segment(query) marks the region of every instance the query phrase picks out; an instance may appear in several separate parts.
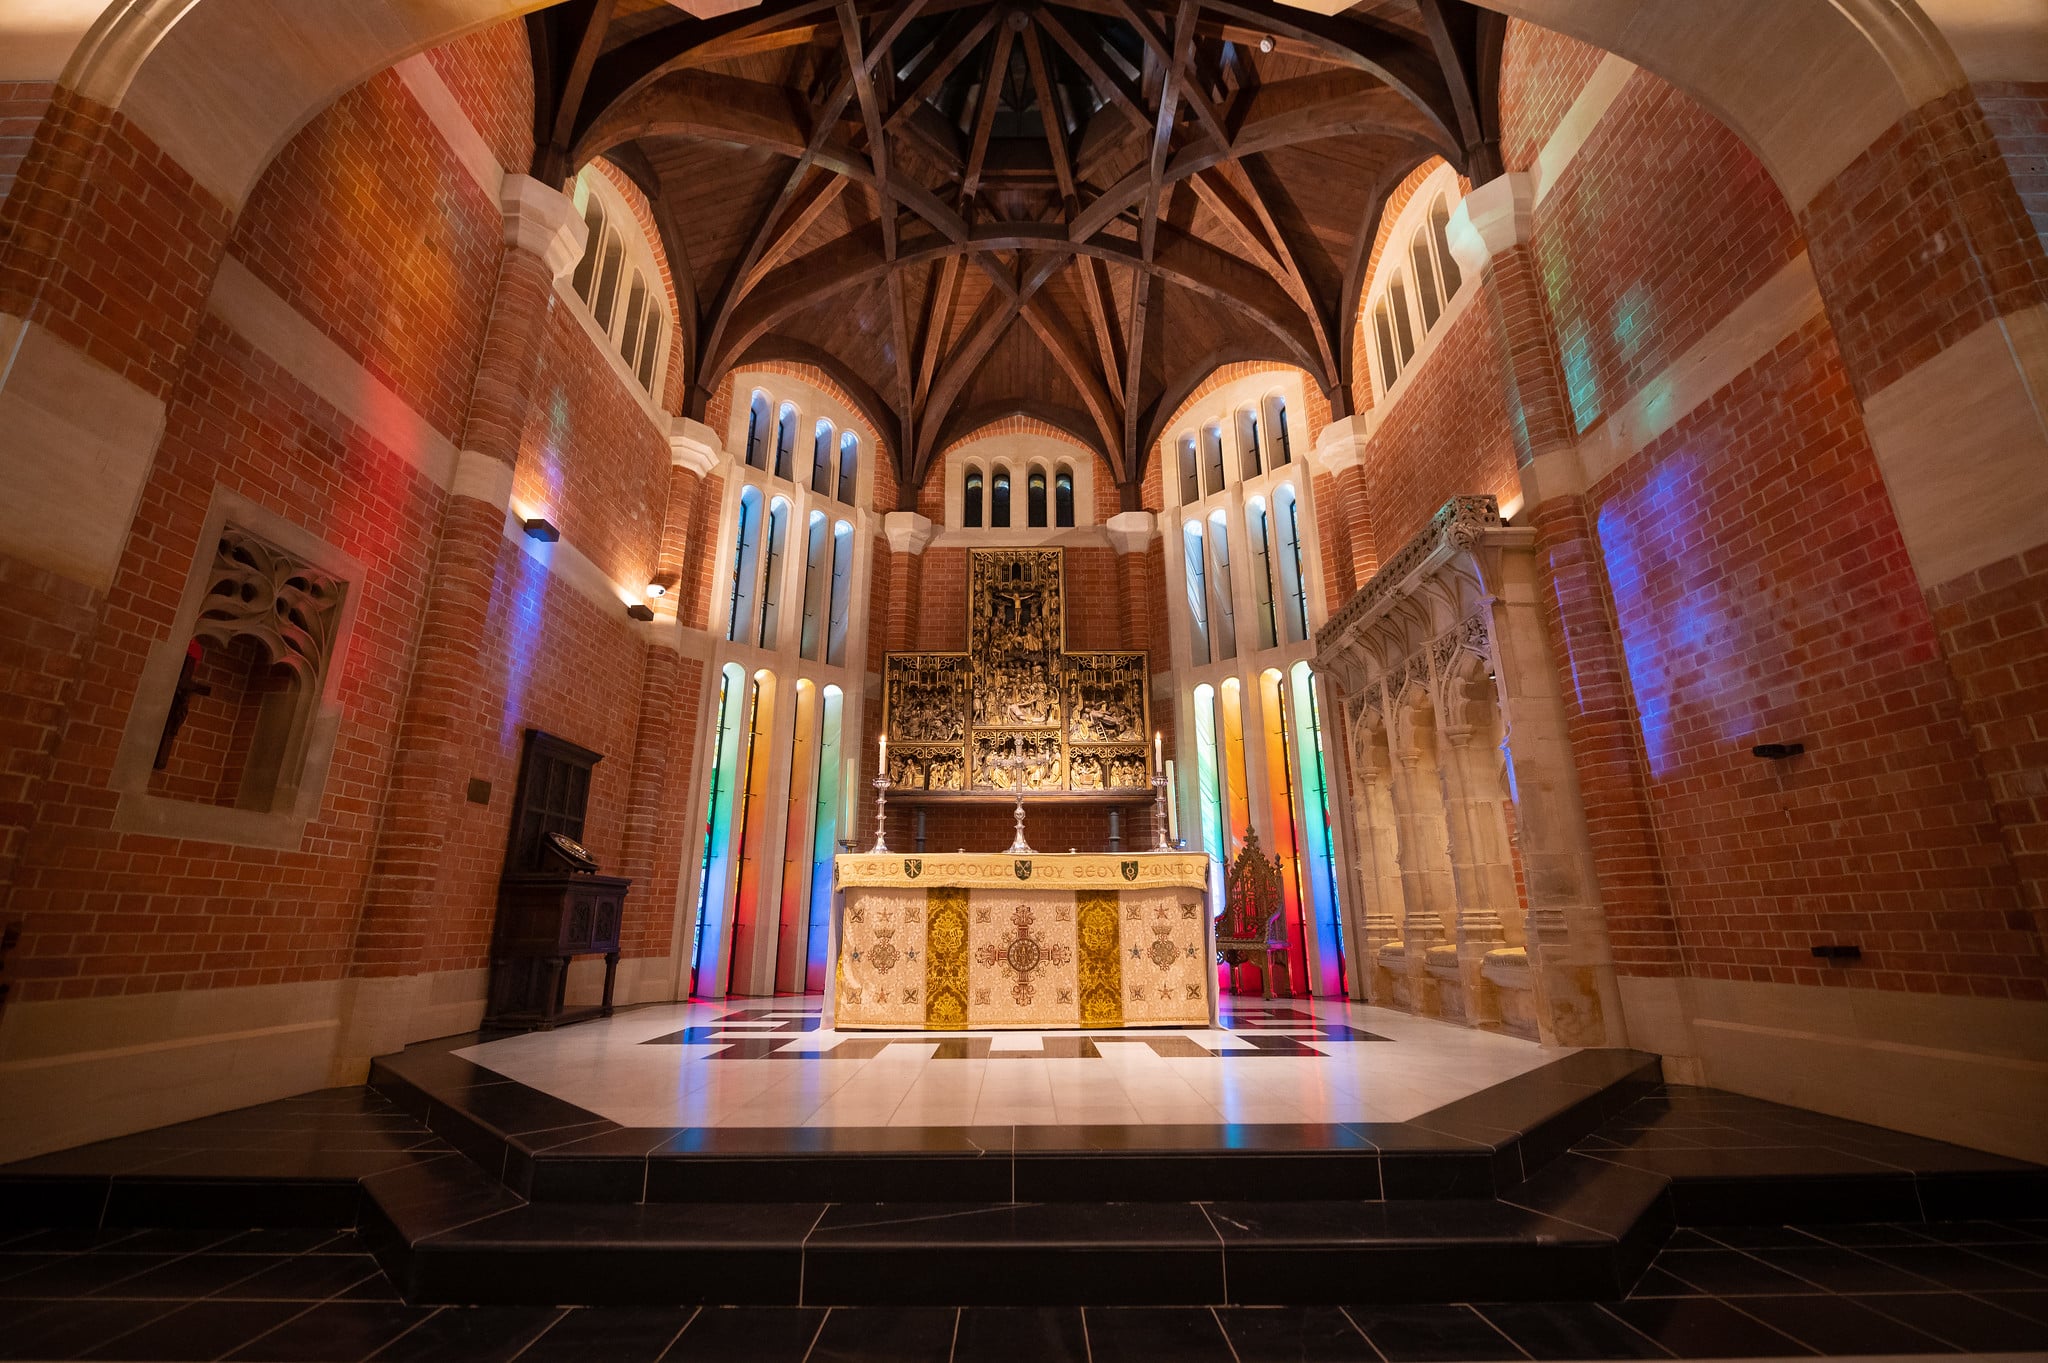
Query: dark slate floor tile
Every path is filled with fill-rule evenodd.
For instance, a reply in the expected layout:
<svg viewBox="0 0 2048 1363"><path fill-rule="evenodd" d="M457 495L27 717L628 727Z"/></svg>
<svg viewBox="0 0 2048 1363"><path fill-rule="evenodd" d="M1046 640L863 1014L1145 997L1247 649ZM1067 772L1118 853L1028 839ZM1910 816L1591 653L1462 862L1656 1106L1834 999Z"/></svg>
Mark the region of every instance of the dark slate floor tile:
<svg viewBox="0 0 2048 1363"><path fill-rule="evenodd" d="M325 1228L275 1228L244 1231L215 1247L218 1252L293 1255L305 1253L331 1253L364 1252L361 1243L353 1233Z"/></svg>
<svg viewBox="0 0 2048 1363"><path fill-rule="evenodd" d="M198 1253L176 1259L98 1290L93 1295L98 1297L195 1299L206 1297L290 1260L276 1256Z"/></svg>
<svg viewBox="0 0 2048 1363"><path fill-rule="evenodd" d="M1080 1308L968 1307L959 1312L952 1363L1087 1363L1088 1352Z"/></svg>
<svg viewBox="0 0 2048 1363"><path fill-rule="evenodd" d="M1516 1349L1506 1336L1470 1307L1461 1305L1413 1305L1405 1306L1351 1306L1346 1311L1388 1363L1421 1362L1439 1360L1488 1360L1514 1356Z"/></svg>
<svg viewBox="0 0 2048 1363"><path fill-rule="evenodd" d="M946 1363L950 1359L958 1310L934 1307L835 1308L830 1311L813 1344L805 1363Z"/></svg>
<svg viewBox="0 0 2048 1363"><path fill-rule="evenodd" d="M1378 1363L1378 1356L1342 1309L1331 1307L1250 1307L1219 1310L1217 1314L1240 1363Z"/></svg>
<svg viewBox="0 0 2048 1363"><path fill-rule="evenodd" d="M1830 1291L1841 1292L1905 1292L1934 1290L1938 1284L1861 1252L1837 1247L1819 1247L1811 1249L1761 1249L1755 1255L1773 1267Z"/></svg>
<svg viewBox="0 0 2048 1363"><path fill-rule="evenodd" d="M2037 1321L2048 1323L2048 1290L2040 1291L1987 1291L1974 1294L1986 1302Z"/></svg>
<svg viewBox="0 0 2048 1363"><path fill-rule="evenodd" d="M123 1280L170 1262L178 1256L164 1255L121 1256L81 1254L59 1257L32 1271L0 1282L0 1297L27 1297L51 1299L85 1296L116 1285Z"/></svg>
<svg viewBox="0 0 2048 1363"><path fill-rule="evenodd" d="M239 1253L281 1253L286 1251L229 1248L229 1242L250 1233L230 1228L180 1227L160 1227L132 1233L91 1251L99 1254L157 1253L185 1255L203 1251Z"/></svg>
<svg viewBox="0 0 2048 1363"><path fill-rule="evenodd" d="M1684 1298L1657 1300L1632 1300L1605 1305L1606 1309L1679 1357L1760 1357L1796 1355L1805 1351L1795 1341L1735 1309L1726 1302L1711 1298Z"/></svg>
<svg viewBox="0 0 2048 1363"><path fill-rule="evenodd" d="M695 1307L617 1307L596 1309L578 1308L568 1310L518 1358L520 1363L656 1363L696 1313Z"/></svg>
<svg viewBox="0 0 2048 1363"><path fill-rule="evenodd" d="M175 1310L179 1303L162 1301L22 1301L0 1301L0 1359L16 1360L67 1359Z"/></svg>
<svg viewBox="0 0 2048 1363"><path fill-rule="evenodd" d="M1631 1298L1660 1298L1698 1296L1705 1295L1701 1290L1652 1265L1644 1272L1627 1295Z"/></svg>
<svg viewBox="0 0 2048 1363"><path fill-rule="evenodd" d="M1214 1314L1206 1308L1140 1307L1132 1308L1088 1308L1084 1313L1091 1363L1233 1363L1232 1351Z"/></svg>
<svg viewBox="0 0 2048 1363"><path fill-rule="evenodd" d="M123 1228L105 1229L60 1227L35 1230L7 1246L8 1253L34 1253L41 1254L78 1253L110 1248L143 1234L142 1230Z"/></svg>
<svg viewBox="0 0 2048 1363"><path fill-rule="evenodd" d="M1687 1250L1661 1252L1653 1265L1709 1294L1724 1296L1765 1293L1786 1294L1818 1291L1816 1287L1742 1251L1728 1250Z"/></svg>
<svg viewBox="0 0 2048 1363"><path fill-rule="evenodd" d="M382 1273L373 1257L357 1255L307 1255L279 1260L260 1272L236 1281L212 1294L220 1298L320 1301L336 1295L360 1282Z"/></svg>
<svg viewBox="0 0 2048 1363"><path fill-rule="evenodd" d="M1863 1251L1886 1264L1953 1289L1962 1290L2028 1289L2044 1286L2043 1278L2023 1268L1961 1246L1931 1245L1873 1248Z"/></svg>
<svg viewBox="0 0 2048 1363"><path fill-rule="evenodd" d="M287 1321L306 1307L300 1303L274 1302L222 1302L200 1301L158 1317L138 1329L105 1342L80 1356L90 1359L147 1360L151 1363L193 1363L220 1358Z"/></svg>
<svg viewBox="0 0 2048 1363"><path fill-rule="evenodd" d="M802 1363L826 1313L822 1309L801 1307L706 1307L693 1318L663 1357L661 1363Z"/></svg>
<svg viewBox="0 0 2048 1363"><path fill-rule="evenodd" d="M1972 1351L2038 1350L2048 1347L2048 1325L1959 1293L1858 1296L1850 1299L1957 1348Z"/></svg>
<svg viewBox="0 0 2048 1363"><path fill-rule="evenodd" d="M2019 1227L1994 1221L1978 1220L1974 1221L1940 1221L1924 1223L1914 1228L1926 1238L1944 1244L1971 1245L2036 1244L2041 1238Z"/></svg>
<svg viewBox="0 0 2048 1363"><path fill-rule="evenodd" d="M1806 1226L1798 1228L1816 1239L1833 1245L1854 1248L1912 1245L1924 1245L1931 1242L1923 1226L1886 1223L1847 1223Z"/></svg>
<svg viewBox="0 0 2048 1363"><path fill-rule="evenodd" d="M1975 1244L1969 1247L1976 1253L2031 1272L2040 1280L2040 1286L2048 1287L2048 1243L2033 1242Z"/></svg>
<svg viewBox="0 0 2048 1363"><path fill-rule="evenodd" d="M1689 1227L1676 1228L1661 1248L1666 1250L1687 1249L1711 1249L1728 1247L1724 1241L1712 1238L1706 1233L1698 1229Z"/></svg>
<svg viewBox="0 0 2048 1363"><path fill-rule="evenodd" d="M312 1307L227 1357L261 1363L353 1363L365 1359L432 1315L434 1308L415 1308L396 1303L332 1302Z"/></svg>
<svg viewBox="0 0 2048 1363"><path fill-rule="evenodd" d="M1829 1296L1743 1298L1739 1308L1823 1354L1937 1353L1952 1351L1949 1345L1841 1297Z"/></svg>
<svg viewBox="0 0 2048 1363"><path fill-rule="evenodd" d="M1716 1225L1698 1234L1705 1243L1689 1247L1667 1242L1666 1249L1693 1247L1702 1248L1724 1247L1745 1250L1773 1248L1815 1248L1823 1243L1812 1235L1793 1227L1768 1225L1760 1226L1720 1226Z"/></svg>
<svg viewBox="0 0 2048 1363"><path fill-rule="evenodd" d="M1592 1302L1560 1302L1556 1303L1514 1303L1483 1305L1475 1308L1532 1359L1568 1359L1577 1360L1655 1358L1668 1357L1666 1350Z"/></svg>
<svg viewBox="0 0 2048 1363"><path fill-rule="evenodd" d="M500 1363L507 1363L555 1323L562 1313L561 1308L532 1306L491 1306L487 1307L449 1307L438 1312L416 1328L405 1333L373 1355L377 1363Z"/></svg>

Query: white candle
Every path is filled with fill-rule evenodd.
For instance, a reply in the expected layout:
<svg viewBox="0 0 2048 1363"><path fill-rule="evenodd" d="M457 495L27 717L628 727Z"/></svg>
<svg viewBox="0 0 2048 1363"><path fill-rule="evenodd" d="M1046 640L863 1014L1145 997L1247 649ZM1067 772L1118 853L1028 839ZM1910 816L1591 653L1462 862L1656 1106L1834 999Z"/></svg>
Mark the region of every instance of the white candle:
<svg viewBox="0 0 2048 1363"><path fill-rule="evenodd" d="M887 755L887 738L884 734L879 741L880 763L879 774L886 779L888 774Z"/></svg>
<svg viewBox="0 0 2048 1363"><path fill-rule="evenodd" d="M1155 772L1163 772L1163 750L1161 732L1155 730L1155 759L1154 768Z"/></svg>
<svg viewBox="0 0 2048 1363"><path fill-rule="evenodd" d="M1166 798L1169 842L1179 843L1177 812L1177 791L1175 781L1175 762L1170 759L1165 762L1166 786Z"/></svg>

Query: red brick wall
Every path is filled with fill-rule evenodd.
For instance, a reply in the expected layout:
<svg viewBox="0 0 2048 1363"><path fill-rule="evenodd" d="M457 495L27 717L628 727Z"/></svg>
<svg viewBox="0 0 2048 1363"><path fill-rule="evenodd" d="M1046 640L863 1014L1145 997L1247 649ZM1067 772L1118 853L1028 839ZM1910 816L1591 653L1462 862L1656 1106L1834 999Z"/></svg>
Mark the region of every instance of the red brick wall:
<svg viewBox="0 0 2048 1363"><path fill-rule="evenodd" d="M516 18L480 29L430 50L425 54L503 168L510 173L526 173L532 164L534 148L534 105L530 49L524 20Z"/></svg>
<svg viewBox="0 0 2048 1363"><path fill-rule="evenodd" d="M388 71L343 94L280 152L253 190L229 245L235 257L450 439L459 441L494 290L503 234L499 209L463 170L402 81ZM391 155L393 146L413 149L406 155Z"/></svg>
<svg viewBox="0 0 2048 1363"><path fill-rule="evenodd" d="M1802 245L1790 214L1768 173L1734 134L1674 88L1644 72L1629 81L1541 206L1531 246L1545 290L1569 403L1581 433L1623 403L1799 252Z"/></svg>
<svg viewBox="0 0 2048 1363"><path fill-rule="evenodd" d="M224 244L309 320L452 439L461 437L498 275L500 213L453 160L401 82L388 72L343 95L278 154L235 224L124 122L75 101L45 124L8 207L0 286L18 299L35 274L39 314L56 332L169 400L166 431L105 604L8 564L9 603L0 625L42 680L11 674L0 761L0 813L33 829L0 845L16 863L11 911L28 925L10 967L27 999L336 978L348 969L417 642L436 623L423 614L447 497L420 473L201 310L214 262ZM298 847L281 851L113 832L109 775L146 655L168 637L215 485L227 486L363 561L355 622L339 684L340 731L323 798ZM459 744L461 772L493 783L489 805L456 804L436 914L416 970L483 965L523 729L538 726L601 751L585 839L608 865L620 863L646 647L618 603L584 597L510 541L501 541L482 621L484 685ZM564 307L543 328L543 358L520 446L519 484L606 575L628 590L653 574L662 540L669 480L668 444ZM432 57L501 154L531 116L485 67L513 63L507 33L483 33ZM647 880L628 901L627 954L665 953L684 833L658 824ZM172 784L215 800L237 773L205 740L232 736L226 703L211 721L202 709ZM663 809L686 803L700 667L680 665Z"/></svg>
<svg viewBox="0 0 2048 1363"><path fill-rule="evenodd" d="M56 90L55 83L46 81L22 81L18 82L0 82L0 203L7 198L20 167L27 156L35 133Z"/></svg>
<svg viewBox="0 0 2048 1363"><path fill-rule="evenodd" d="M1963 708L1991 784L1991 793L2037 934L2048 934L2048 547L2038 547L2024 554L1997 561L1929 593L1943 649L1959 681Z"/></svg>
<svg viewBox="0 0 2048 1363"><path fill-rule="evenodd" d="M1417 533L1447 498L1462 493L1491 493L1505 500L1520 488L1503 384L1499 323L1492 310L1476 299L1434 336L1434 351L1425 363L1405 373L1399 401L1388 410L1366 446L1364 486L1373 535L1383 554L1392 552Z"/></svg>
<svg viewBox="0 0 2048 1363"><path fill-rule="evenodd" d="M1713 978L1855 985L2038 999L2048 981L2037 938L2017 917L2017 890L1935 628L1908 559L1838 354L1824 322L1815 321L1591 491L1637 708L1657 823L1690 973ZM1863 960L1849 968L1823 968L1807 948L1835 940L1861 944ZM1753 743L1803 741L1806 755L1773 763L1751 756Z"/></svg>
<svg viewBox="0 0 2048 1363"><path fill-rule="evenodd" d="M1502 162L1509 171L1524 170L1532 164L1606 54L1600 49L1520 19L1510 19L1504 39L1499 88Z"/></svg>
<svg viewBox="0 0 2048 1363"><path fill-rule="evenodd" d="M1980 82L1972 87L1987 129L2003 158L2016 192L2038 240L2048 241L2048 82Z"/></svg>

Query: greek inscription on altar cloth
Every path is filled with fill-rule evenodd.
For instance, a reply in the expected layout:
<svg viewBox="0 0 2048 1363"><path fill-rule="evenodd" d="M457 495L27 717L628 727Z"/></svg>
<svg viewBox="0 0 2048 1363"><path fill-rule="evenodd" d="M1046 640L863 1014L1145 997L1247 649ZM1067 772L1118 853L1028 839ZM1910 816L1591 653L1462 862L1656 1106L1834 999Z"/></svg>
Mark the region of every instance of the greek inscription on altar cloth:
<svg viewBox="0 0 2048 1363"><path fill-rule="evenodd" d="M1069 651L1065 648L1063 550L977 550L969 552L968 649L963 653L892 653L885 661L884 699L890 782L900 790L947 792L1086 792L1148 789L1151 783L1147 655L1141 652Z"/></svg>

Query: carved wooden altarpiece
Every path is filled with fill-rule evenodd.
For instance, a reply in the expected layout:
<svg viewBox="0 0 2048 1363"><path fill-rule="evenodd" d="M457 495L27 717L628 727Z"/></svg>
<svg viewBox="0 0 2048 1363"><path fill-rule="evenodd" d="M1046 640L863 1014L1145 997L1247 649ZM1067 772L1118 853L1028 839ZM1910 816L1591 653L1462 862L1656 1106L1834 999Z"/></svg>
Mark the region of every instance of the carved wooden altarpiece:
<svg viewBox="0 0 2048 1363"><path fill-rule="evenodd" d="M1024 795L1148 791L1153 777L1148 744L1148 656L1145 652L1069 651L1065 648L1063 550L1055 549L970 550L966 652L891 653L886 659L884 727L889 739L889 778L897 794L1009 795L1021 786Z"/></svg>

